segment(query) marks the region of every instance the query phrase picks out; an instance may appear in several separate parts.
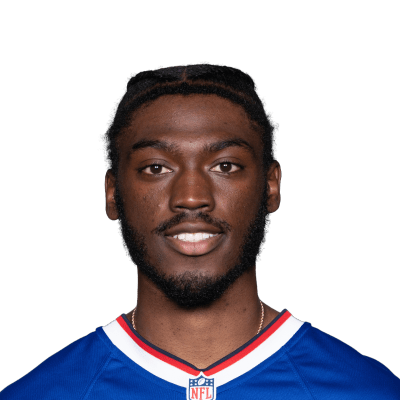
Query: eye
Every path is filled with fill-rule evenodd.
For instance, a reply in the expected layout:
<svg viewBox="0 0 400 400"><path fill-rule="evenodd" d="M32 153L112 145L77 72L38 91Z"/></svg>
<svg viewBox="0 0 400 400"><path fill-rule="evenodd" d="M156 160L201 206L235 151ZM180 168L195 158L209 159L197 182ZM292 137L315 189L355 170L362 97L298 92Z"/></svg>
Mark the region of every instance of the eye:
<svg viewBox="0 0 400 400"><path fill-rule="evenodd" d="M153 164L151 165L146 167L141 170L143 173L151 175L159 175L168 173L172 172L172 170L162 165L158 164Z"/></svg>
<svg viewBox="0 0 400 400"><path fill-rule="evenodd" d="M241 167L237 165L230 162L224 162L220 163L211 169L211 171L225 173L230 173L235 172L240 169L241 169Z"/></svg>

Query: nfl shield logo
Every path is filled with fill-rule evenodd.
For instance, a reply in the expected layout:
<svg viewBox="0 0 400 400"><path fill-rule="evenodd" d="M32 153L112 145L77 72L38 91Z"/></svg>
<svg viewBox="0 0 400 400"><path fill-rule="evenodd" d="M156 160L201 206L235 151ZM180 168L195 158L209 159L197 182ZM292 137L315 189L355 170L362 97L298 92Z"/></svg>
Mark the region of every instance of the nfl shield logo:
<svg viewBox="0 0 400 400"><path fill-rule="evenodd" d="M214 379L209 379L211 378L206 377L201 373L198 377L193 379L189 379L189 383L187 391L187 396L188 400L213 400L216 398L215 394Z"/></svg>

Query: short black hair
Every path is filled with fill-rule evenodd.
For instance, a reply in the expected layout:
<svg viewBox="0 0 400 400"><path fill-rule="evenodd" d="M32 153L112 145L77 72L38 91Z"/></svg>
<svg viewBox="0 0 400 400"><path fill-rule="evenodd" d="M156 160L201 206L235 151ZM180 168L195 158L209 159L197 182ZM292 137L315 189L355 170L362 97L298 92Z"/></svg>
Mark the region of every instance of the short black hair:
<svg viewBox="0 0 400 400"><path fill-rule="evenodd" d="M140 72L129 80L126 92L119 104L113 120L106 134L107 150L107 155L112 172L117 176L119 161L119 155L117 145L117 138L124 128L129 126L134 112L144 104L156 100L159 96L170 95L214 94L229 100L243 108L252 122L255 129L260 132L264 146L263 153L263 165L266 170L274 160L273 151L273 127L261 101L256 92L254 82L249 75L237 69L231 67L205 64L178 66Z"/></svg>

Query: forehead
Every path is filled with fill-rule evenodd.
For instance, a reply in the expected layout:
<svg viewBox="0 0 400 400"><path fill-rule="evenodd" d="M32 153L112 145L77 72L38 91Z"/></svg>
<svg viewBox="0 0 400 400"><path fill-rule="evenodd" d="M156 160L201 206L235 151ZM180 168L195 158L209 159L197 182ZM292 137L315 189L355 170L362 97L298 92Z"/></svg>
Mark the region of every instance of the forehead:
<svg viewBox="0 0 400 400"><path fill-rule="evenodd" d="M120 143L130 145L142 140L166 140L179 147L183 146L188 140L192 145L196 143L200 144L217 140L241 139L250 143L256 152L261 151L262 143L260 133L258 132L242 107L216 95L195 95L165 95L158 98L154 101L143 106L138 110L134 112L130 125L121 136Z"/></svg>

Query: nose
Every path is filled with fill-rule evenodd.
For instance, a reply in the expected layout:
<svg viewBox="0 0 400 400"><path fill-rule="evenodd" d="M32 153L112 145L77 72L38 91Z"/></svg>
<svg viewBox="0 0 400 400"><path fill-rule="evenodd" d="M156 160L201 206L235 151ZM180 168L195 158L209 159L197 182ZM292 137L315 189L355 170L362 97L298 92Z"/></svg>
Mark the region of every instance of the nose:
<svg viewBox="0 0 400 400"><path fill-rule="evenodd" d="M195 211L210 212L215 208L215 203L213 193L213 186L211 181L207 174L200 171L190 170L182 171L175 179L171 188L170 205L171 210L175 212L181 212L186 210Z"/></svg>

